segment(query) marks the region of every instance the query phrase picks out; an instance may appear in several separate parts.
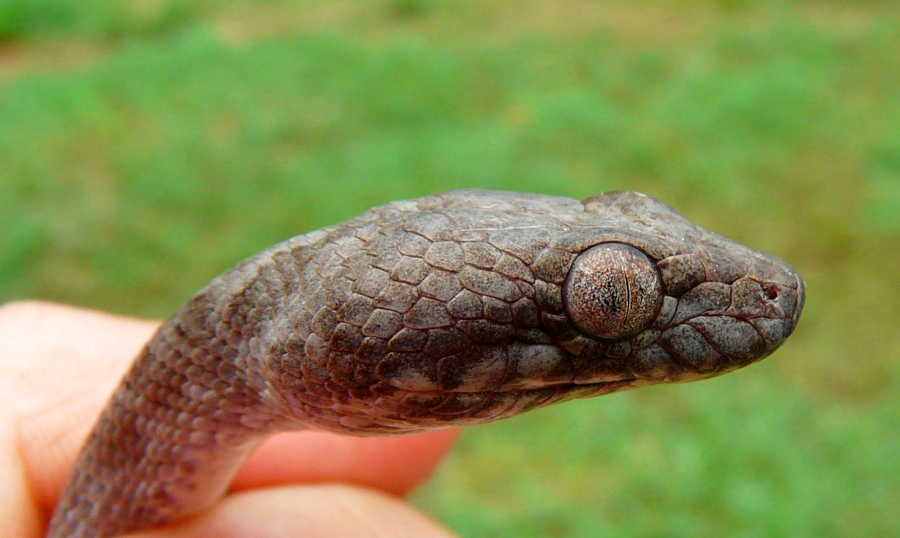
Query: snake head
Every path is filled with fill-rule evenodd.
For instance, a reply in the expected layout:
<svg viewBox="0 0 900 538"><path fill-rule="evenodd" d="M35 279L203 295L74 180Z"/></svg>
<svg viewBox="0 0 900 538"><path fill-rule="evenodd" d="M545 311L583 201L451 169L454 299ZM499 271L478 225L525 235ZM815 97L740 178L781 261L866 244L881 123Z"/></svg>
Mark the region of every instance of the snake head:
<svg viewBox="0 0 900 538"><path fill-rule="evenodd" d="M284 363L272 367L300 379L303 404L317 407L317 426L362 434L417 430L490 421L555 402L653 384L701 380L740 368L771 354L793 331L803 306L804 283L786 263L695 226L667 206L641 193L613 192L583 200L503 192L463 190L383 206L305 240L309 246L292 250L302 261L304 278L292 306L299 309L280 318L297 320L284 330L285 350L272 354Z"/></svg>
<svg viewBox="0 0 900 538"><path fill-rule="evenodd" d="M618 230L581 230L557 242L574 256L560 288L565 314L579 334L558 343L575 365L574 384L604 383L612 369L612 380L634 379L636 385L660 382L692 381L707 378L740 368L768 356L791 334L798 321L804 298L803 282L783 260L761 253L693 225L665 205L645 195L620 191L585 200L586 211L619 216L634 223L627 235Z"/></svg>

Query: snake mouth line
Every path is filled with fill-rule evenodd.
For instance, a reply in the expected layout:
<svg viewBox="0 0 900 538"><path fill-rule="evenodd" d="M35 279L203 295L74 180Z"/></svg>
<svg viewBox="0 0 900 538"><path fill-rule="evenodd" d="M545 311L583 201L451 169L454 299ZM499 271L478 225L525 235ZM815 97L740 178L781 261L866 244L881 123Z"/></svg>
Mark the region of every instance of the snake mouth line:
<svg viewBox="0 0 900 538"><path fill-rule="evenodd" d="M549 391L564 392L597 389L613 386L620 386L629 385L642 379L636 377L629 377L624 379L605 381L573 382L573 381L548 383L542 386L528 387L509 387L501 388L495 391L484 391L486 392L509 393L519 393Z"/></svg>
<svg viewBox="0 0 900 538"><path fill-rule="evenodd" d="M546 392L556 393L596 389L601 389L607 387L617 387L629 385L638 382L654 382L663 381L665 378L643 378L636 376L630 376L622 379L603 381L587 381L583 382L569 381L548 382L541 384L535 384L528 386L502 385L494 389L460 390L456 389L438 390L413 390L390 385L392 392L410 396L429 397L435 397L451 395L460 395L483 396L499 394L507 395L512 394L534 394Z"/></svg>
<svg viewBox="0 0 900 538"><path fill-rule="evenodd" d="M503 395L517 394L521 395L547 393L554 395L562 393L599 390L609 387L616 388L631 385L637 382L654 382L647 378L640 378L635 376L618 380L608 381L596 381L580 383L571 381L557 382L548 382L542 385L532 386L502 386L495 389L485 389L465 391L459 390L433 391L418 391L402 390L406 393L427 396L436 396L452 394L459 395L485 396L498 394Z"/></svg>

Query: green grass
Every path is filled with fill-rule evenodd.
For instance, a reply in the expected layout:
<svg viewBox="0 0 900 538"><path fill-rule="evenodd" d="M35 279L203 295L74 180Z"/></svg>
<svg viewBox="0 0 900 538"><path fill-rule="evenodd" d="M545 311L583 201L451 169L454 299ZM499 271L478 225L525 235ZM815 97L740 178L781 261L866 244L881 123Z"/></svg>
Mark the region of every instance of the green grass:
<svg viewBox="0 0 900 538"><path fill-rule="evenodd" d="M900 211L900 12L893 2L724 1L691 2L381 1L30 2L4 2L0 13L0 299L41 298L143 316L165 317L204 282L239 259L284 238L353 216L373 204L466 186L543 192L583 197L612 188L646 191L674 206L697 223L789 260L809 284L806 310L796 334L773 359L742 372L693 386L656 388L564 405L467 432L449 461L414 501L464 536L738 536L900 536L899 362ZM57 57L61 49L87 52Z"/></svg>

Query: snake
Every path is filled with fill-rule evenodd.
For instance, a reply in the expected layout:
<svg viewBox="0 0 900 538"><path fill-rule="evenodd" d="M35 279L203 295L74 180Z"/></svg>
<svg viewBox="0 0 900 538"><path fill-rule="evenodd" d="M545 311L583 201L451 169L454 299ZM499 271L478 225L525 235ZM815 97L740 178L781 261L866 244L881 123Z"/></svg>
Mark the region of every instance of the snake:
<svg viewBox="0 0 900 538"><path fill-rule="evenodd" d="M665 204L639 192L615 191L579 200L560 196L467 189L388 203L342 223L297 236L245 260L213 280L159 327L123 378L85 442L50 520L47 538L106 538L182 519L208 509L228 492L229 482L249 452L270 434L292 430L322 430L356 436L397 435L494 421L559 402L656 384L696 381L731 372L768 356L793 333L804 303L804 283L789 264L696 226Z"/></svg>

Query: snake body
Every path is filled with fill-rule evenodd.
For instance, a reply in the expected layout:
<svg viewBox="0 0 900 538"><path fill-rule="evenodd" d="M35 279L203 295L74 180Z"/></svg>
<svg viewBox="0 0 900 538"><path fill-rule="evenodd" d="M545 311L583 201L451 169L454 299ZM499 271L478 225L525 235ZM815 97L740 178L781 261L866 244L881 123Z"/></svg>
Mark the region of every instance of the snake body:
<svg viewBox="0 0 900 538"><path fill-rule="evenodd" d="M376 207L352 220L290 239L242 262L214 280L159 328L120 384L87 441L53 515L48 538L104 538L172 521L206 509L222 496L242 460L263 437L283 430L316 429L355 435L391 435L493 421L545 405L658 383L700 380L739 368L771 354L792 332L803 307L803 282L786 263L696 227L659 201L635 192L607 193L580 201L562 197L479 190L460 190Z"/></svg>

